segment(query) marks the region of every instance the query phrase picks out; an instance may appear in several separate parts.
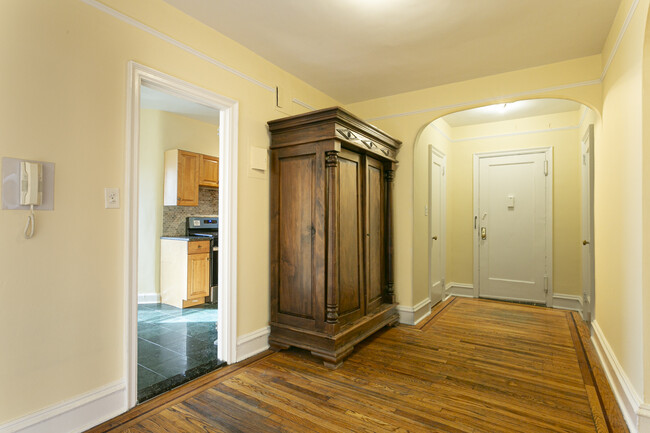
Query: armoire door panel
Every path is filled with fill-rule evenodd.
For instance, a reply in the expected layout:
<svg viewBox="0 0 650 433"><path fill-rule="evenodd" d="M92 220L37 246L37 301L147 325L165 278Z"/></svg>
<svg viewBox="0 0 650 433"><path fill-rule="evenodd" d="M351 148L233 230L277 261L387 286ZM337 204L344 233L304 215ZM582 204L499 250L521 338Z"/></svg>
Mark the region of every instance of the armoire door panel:
<svg viewBox="0 0 650 433"><path fill-rule="evenodd" d="M312 229L313 231L313 218L312 209L314 198L315 154L280 158L279 163L280 177L279 252L280 256L279 267L279 313L307 318L313 318L313 278L312 271L314 263Z"/></svg>
<svg viewBox="0 0 650 433"><path fill-rule="evenodd" d="M340 321L350 320L362 315L364 289L363 284L363 246L361 233L363 225L361 196L362 180L362 170L360 162L360 155L345 151L342 151L339 157L339 175L340 185L339 192L340 196L339 205L339 315Z"/></svg>
<svg viewBox="0 0 650 433"><path fill-rule="evenodd" d="M366 300L368 312L380 305L382 301L383 285L383 271L384 243L383 234L384 222L383 218L384 210L384 189L383 168L380 162L368 157L366 167L366 229L367 247L366 252L367 262L367 276L368 280L366 288Z"/></svg>

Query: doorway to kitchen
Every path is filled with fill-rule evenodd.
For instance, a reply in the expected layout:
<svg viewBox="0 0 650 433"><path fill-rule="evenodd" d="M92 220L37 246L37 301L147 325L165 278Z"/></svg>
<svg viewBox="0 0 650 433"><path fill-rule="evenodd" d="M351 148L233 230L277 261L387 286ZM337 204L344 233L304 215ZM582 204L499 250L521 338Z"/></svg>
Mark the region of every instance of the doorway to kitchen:
<svg viewBox="0 0 650 433"><path fill-rule="evenodd" d="M135 63L129 63L130 90L127 111L127 216L127 299L125 359L130 407L235 360L236 292L236 160L237 102Z"/></svg>

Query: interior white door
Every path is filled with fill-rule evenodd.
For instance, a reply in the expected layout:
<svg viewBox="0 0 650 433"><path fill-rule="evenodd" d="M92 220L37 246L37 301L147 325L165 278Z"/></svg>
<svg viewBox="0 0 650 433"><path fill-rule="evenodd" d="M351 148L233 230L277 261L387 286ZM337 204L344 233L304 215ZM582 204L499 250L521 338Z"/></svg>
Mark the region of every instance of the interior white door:
<svg viewBox="0 0 650 433"><path fill-rule="evenodd" d="M591 173L593 126L590 126L582 141L582 162L581 166L582 184L582 204L582 271L583 293L583 314L586 321L590 321L592 317L593 273L592 260L593 254L592 230L591 185Z"/></svg>
<svg viewBox="0 0 650 433"><path fill-rule="evenodd" d="M497 299L504 299L540 303L546 303L546 191L546 180L545 153L530 153L526 154L485 157L480 159L479 170L478 242L479 248L479 296Z"/></svg>
<svg viewBox="0 0 650 433"><path fill-rule="evenodd" d="M444 211L445 189L444 183L445 169L445 160L443 155L431 149L430 154L430 169L429 174L430 178L429 199L430 212L429 213L429 294L432 304L436 304L442 300L444 289Z"/></svg>

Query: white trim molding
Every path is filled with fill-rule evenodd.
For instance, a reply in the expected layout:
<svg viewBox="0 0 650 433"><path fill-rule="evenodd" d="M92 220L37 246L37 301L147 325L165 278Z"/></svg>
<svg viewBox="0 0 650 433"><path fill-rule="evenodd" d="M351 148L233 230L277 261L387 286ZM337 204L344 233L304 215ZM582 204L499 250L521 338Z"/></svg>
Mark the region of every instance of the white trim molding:
<svg viewBox="0 0 650 433"><path fill-rule="evenodd" d="M250 333L240 336L237 340L237 362L239 362L269 349L268 338L270 334L270 327L266 326Z"/></svg>
<svg viewBox="0 0 650 433"><path fill-rule="evenodd" d="M218 347L218 358L232 364L237 361L237 196L238 170L238 118L239 104L236 100L222 96L151 68L132 61L128 63L127 90L125 165L125 207L124 211L125 225L124 237L125 259L124 268L125 304L124 367L128 398L128 409L136 404L137 394L137 367L138 237L138 174L140 122L140 92L143 85L147 87L213 108L220 111L219 169L220 191L219 209L220 221L218 286L225 289L219 290Z"/></svg>
<svg viewBox="0 0 650 433"><path fill-rule="evenodd" d="M598 320L591 321L592 332L592 336L591 340L605 373L628 427L632 433L650 433L650 405L644 403L634 388L624 370L617 359L614 353L597 321Z"/></svg>
<svg viewBox="0 0 650 433"><path fill-rule="evenodd" d="M451 296L466 297L473 298L475 297L473 284L451 282L446 285L445 290L445 295L444 300Z"/></svg>
<svg viewBox="0 0 650 433"><path fill-rule="evenodd" d="M583 300L581 296L573 295L557 294L553 294L553 308L557 309L574 311L578 312L583 316Z"/></svg>
<svg viewBox="0 0 650 433"><path fill-rule="evenodd" d="M158 293L138 293L138 304L152 304L161 303L161 295Z"/></svg>
<svg viewBox="0 0 650 433"><path fill-rule="evenodd" d="M89 392L22 417L0 426L0 433L12 433L16 432L27 433L37 433L41 432L56 433L74 433L84 431L126 411L127 391L125 381L118 381Z"/></svg>
<svg viewBox="0 0 650 433"><path fill-rule="evenodd" d="M411 325L415 325L421 321L430 314L431 310L431 302L428 297L414 306L404 306L398 305L397 310L399 314L399 322L403 324Z"/></svg>

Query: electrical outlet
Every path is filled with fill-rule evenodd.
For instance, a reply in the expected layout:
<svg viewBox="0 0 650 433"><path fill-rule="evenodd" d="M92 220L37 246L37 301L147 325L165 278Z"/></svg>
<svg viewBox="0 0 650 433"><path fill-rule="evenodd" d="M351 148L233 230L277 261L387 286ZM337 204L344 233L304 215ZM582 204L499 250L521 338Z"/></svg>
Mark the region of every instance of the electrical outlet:
<svg viewBox="0 0 650 433"><path fill-rule="evenodd" d="M120 199L119 188L105 188L105 209L116 209L120 207Z"/></svg>

